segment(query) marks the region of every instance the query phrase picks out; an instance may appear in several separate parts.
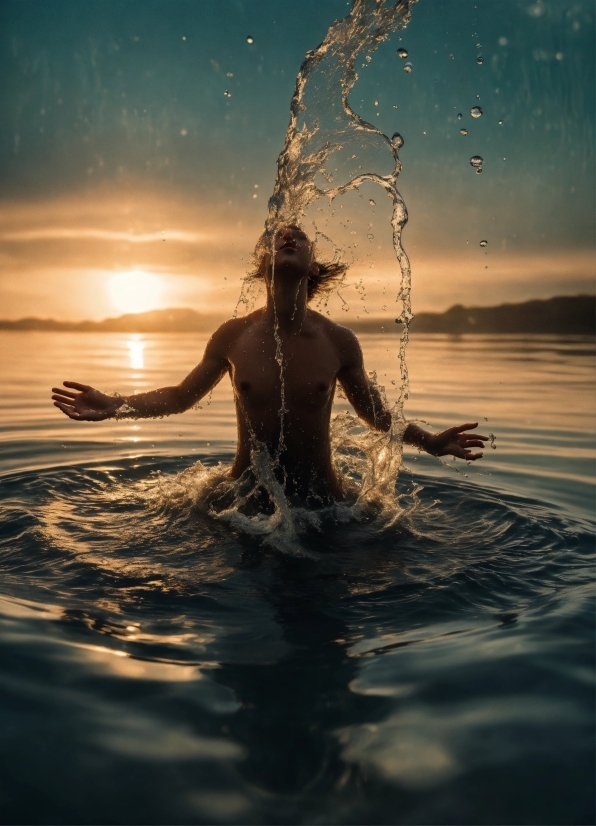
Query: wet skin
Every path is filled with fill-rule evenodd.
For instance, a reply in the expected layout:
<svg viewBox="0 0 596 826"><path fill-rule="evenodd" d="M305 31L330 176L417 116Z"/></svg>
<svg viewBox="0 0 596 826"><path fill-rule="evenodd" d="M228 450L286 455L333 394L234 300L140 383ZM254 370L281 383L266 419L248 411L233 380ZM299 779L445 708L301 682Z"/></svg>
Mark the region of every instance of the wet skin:
<svg viewBox="0 0 596 826"><path fill-rule="evenodd" d="M135 410L129 416L150 417L184 412L201 399L228 373L234 389L239 440L231 475L238 479L251 465L251 449L258 443L267 447L288 495L303 499L309 496L342 498L342 486L331 461L330 418L335 389L338 381L359 417L375 430L386 431L391 427L391 416L365 372L361 350L355 334L307 307L308 276L319 274L311 243L300 227L290 225L278 233L274 242L274 268L270 266L271 254L265 257L264 277L267 285L267 305L247 316L225 322L211 337L201 362L179 385L116 399L79 382L64 381L64 388L53 388L53 403L74 421L96 421L114 417L125 402ZM471 448L484 446L487 437L468 432L478 425L471 422L433 435L410 422L403 440L434 455L452 455L472 461L483 455L471 452Z"/></svg>

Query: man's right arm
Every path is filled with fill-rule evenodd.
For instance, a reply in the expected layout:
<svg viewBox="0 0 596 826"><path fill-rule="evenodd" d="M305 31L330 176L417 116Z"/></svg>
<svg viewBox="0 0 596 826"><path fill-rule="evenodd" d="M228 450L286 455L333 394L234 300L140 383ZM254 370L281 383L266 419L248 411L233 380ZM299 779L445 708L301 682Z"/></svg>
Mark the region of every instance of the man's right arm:
<svg viewBox="0 0 596 826"><path fill-rule="evenodd" d="M52 397L55 405L71 419L81 421L96 421L116 417L143 418L156 417L184 412L208 393L220 380L230 367L227 357L230 344L237 334L238 320L231 320L222 325L209 340L202 360L187 377L177 385L128 396L109 396L89 386L70 381L64 381L64 388L54 388Z"/></svg>

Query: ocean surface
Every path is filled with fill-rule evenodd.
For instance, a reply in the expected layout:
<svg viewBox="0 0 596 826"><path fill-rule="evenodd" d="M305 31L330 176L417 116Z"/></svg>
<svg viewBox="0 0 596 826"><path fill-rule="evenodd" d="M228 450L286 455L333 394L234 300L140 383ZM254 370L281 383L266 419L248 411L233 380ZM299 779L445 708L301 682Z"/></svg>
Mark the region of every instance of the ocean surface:
<svg viewBox="0 0 596 826"><path fill-rule="evenodd" d="M284 553L255 530L223 520L206 508L195 480L211 466L232 461L236 421L227 378L198 409L162 420L72 423L50 404L50 388L66 378L125 393L178 382L201 358L205 340L192 335L0 333L0 823L206 823L569 824L594 822L594 400L594 341L579 337L413 336L408 348L411 394L405 412L438 428L473 420L495 440L479 463L441 462L407 448L397 484L403 508L386 526L366 516L298 524L296 533L303 555ZM389 391L398 380L396 335L361 336L366 361Z"/></svg>

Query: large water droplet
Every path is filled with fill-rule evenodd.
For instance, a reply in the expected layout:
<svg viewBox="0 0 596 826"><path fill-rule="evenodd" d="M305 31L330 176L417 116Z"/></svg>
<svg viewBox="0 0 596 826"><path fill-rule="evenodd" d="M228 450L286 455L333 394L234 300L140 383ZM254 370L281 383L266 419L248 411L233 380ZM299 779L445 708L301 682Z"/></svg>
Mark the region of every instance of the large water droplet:
<svg viewBox="0 0 596 826"><path fill-rule="evenodd" d="M475 106L471 108L470 113L472 117L476 119L480 118L483 114L483 109L479 106Z"/></svg>
<svg viewBox="0 0 596 826"><path fill-rule="evenodd" d="M368 237L369 241L372 241L374 239L374 235L372 233L368 233L367 235L367 239Z"/></svg>
<svg viewBox="0 0 596 826"><path fill-rule="evenodd" d="M460 129L460 134L464 135L464 136L468 135L468 130L464 128Z"/></svg>
<svg viewBox="0 0 596 826"><path fill-rule="evenodd" d="M403 48L399 48L397 51L398 56L403 59L404 59L408 57L408 52L407 50Z"/></svg>
<svg viewBox="0 0 596 826"><path fill-rule="evenodd" d="M372 199L369 199L369 204L372 206L376 206L376 202Z"/></svg>
<svg viewBox="0 0 596 826"><path fill-rule="evenodd" d="M225 95L223 96L229 97L227 98L231 97L231 92L227 89L225 89L223 94Z"/></svg>
<svg viewBox="0 0 596 826"><path fill-rule="evenodd" d="M503 121L501 120L499 120L498 123L498 125L501 125L499 126L503 125Z"/></svg>
<svg viewBox="0 0 596 826"><path fill-rule="evenodd" d="M404 71L408 73L411 73L412 69L412 65L409 61L408 63L406 63L404 67Z"/></svg>
<svg viewBox="0 0 596 826"><path fill-rule="evenodd" d="M486 247L488 243L488 241L486 240L481 240L480 243L480 247Z"/></svg>
<svg viewBox="0 0 596 826"><path fill-rule="evenodd" d="M457 116L457 120L461 120L463 118L463 114L462 113L458 113Z"/></svg>
<svg viewBox="0 0 596 826"><path fill-rule="evenodd" d="M478 167L477 169L476 167L476 174L481 174L483 170L482 167Z"/></svg>
<svg viewBox="0 0 596 826"><path fill-rule="evenodd" d="M484 61L484 59L482 56L478 56L476 60L476 61L478 65L482 65Z"/></svg>
<svg viewBox="0 0 596 826"><path fill-rule="evenodd" d="M250 35L246 37L246 41L247 43L252 45L254 42L254 38Z"/></svg>
<svg viewBox="0 0 596 826"><path fill-rule="evenodd" d="M483 158L480 156L472 156L470 159L470 165L477 169L482 167L483 162Z"/></svg>
<svg viewBox="0 0 596 826"><path fill-rule="evenodd" d="M374 104L377 108L379 104L378 100L377 99L376 101L375 99Z"/></svg>
<svg viewBox="0 0 596 826"><path fill-rule="evenodd" d="M392 142L397 149L401 148L404 144L404 140L400 133L397 132L392 135Z"/></svg>

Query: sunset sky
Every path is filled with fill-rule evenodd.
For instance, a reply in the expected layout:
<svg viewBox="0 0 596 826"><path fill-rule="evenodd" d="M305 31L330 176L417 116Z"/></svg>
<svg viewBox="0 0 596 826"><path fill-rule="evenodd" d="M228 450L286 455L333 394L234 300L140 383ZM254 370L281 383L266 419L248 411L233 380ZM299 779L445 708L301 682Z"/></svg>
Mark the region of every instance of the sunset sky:
<svg viewBox="0 0 596 826"><path fill-rule="evenodd" d="M332 21L350 10L345 0L258 0L4 0L0 7L1 120L0 125L0 317L99 318L173 305L226 314L234 309L251 249L262 228L285 133L296 75L306 51L319 44ZM414 310L442 310L455 303L482 304L593 291L594 171L594 25L592 0L500 0L418 0L407 29L392 36L359 71L360 76L350 100L354 109L389 135L399 130L405 140L400 188L411 216L403 240L412 262ZM397 284L397 267L386 242L366 253L376 257L371 293ZM473 154L484 157L483 173L477 176L468 161ZM408 74L395 49L405 47L413 70ZM353 266L354 278L369 276L362 259ZM477 120L469 115L476 104L484 110Z"/></svg>

